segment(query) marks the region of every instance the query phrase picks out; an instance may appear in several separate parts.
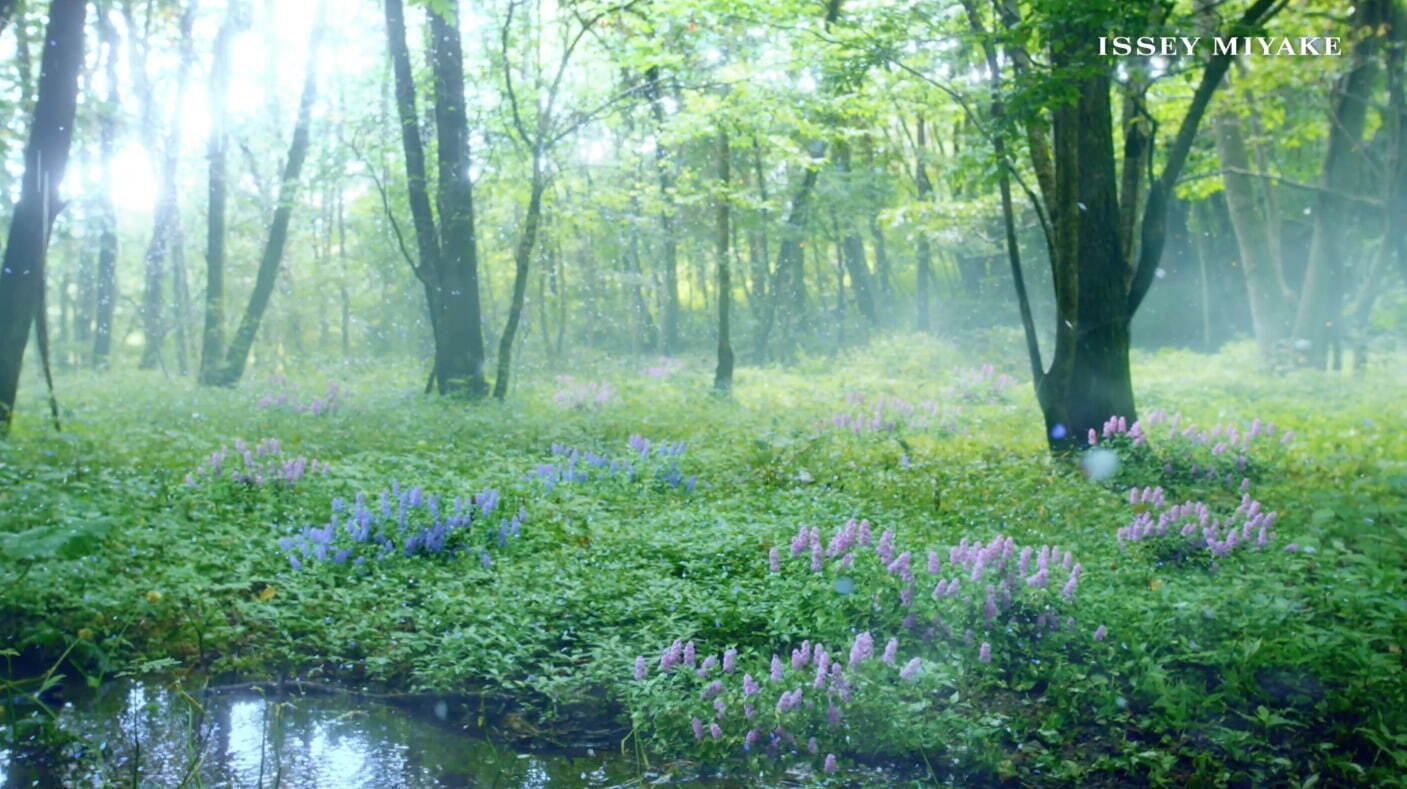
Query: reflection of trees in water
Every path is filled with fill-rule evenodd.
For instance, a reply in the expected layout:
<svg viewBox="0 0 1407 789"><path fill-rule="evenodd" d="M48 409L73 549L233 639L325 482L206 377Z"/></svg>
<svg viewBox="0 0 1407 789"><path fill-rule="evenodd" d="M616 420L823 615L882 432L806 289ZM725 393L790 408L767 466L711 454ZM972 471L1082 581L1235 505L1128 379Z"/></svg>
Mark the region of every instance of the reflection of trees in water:
<svg viewBox="0 0 1407 789"><path fill-rule="evenodd" d="M61 714L61 726L81 743L81 759L61 778L50 765L28 763L23 755L13 755L4 776L3 788L52 785L178 785L316 787L555 786L609 785L637 776L629 764L603 756L521 755L454 728L467 711L455 704L392 706L354 697L320 694L293 696L238 693L187 696L168 686L114 681L76 701Z"/></svg>

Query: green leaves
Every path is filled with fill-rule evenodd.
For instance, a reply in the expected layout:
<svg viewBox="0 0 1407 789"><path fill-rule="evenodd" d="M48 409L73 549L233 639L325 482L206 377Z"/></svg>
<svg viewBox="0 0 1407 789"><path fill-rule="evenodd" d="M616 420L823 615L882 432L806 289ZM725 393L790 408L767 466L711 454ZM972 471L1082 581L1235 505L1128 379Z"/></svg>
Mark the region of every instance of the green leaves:
<svg viewBox="0 0 1407 789"><path fill-rule="evenodd" d="M95 552L111 529L111 524L105 519L93 519L74 524L64 524L38 527L17 533L0 533L0 558L16 562L30 562L57 559L73 560Z"/></svg>

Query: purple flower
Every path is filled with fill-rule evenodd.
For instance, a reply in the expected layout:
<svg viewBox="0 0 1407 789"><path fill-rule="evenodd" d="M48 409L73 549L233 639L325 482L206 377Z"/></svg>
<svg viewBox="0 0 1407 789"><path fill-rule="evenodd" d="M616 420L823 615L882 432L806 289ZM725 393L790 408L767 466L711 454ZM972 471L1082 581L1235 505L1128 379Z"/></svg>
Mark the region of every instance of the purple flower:
<svg viewBox="0 0 1407 789"><path fill-rule="evenodd" d="M715 680L707 685L700 694L701 700L707 701L720 695L723 691L723 685L721 681Z"/></svg>
<svg viewBox="0 0 1407 789"><path fill-rule="evenodd" d="M714 741L721 739L722 735L722 728L716 723L711 723L709 727L710 736Z"/></svg>
<svg viewBox="0 0 1407 789"><path fill-rule="evenodd" d="M684 665L692 667L696 664L696 649L694 644L691 639L684 645L682 655L682 661Z"/></svg>
<svg viewBox="0 0 1407 789"><path fill-rule="evenodd" d="M979 661L986 663L990 663L992 659L991 654L991 645L987 642L982 642L979 649Z"/></svg>
<svg viewBox="0 0 1407 789"><path fill-rule="evenodd" d="M820 572L824 569L823 552L819 542L816 542L811 545L811 570L814 572Z"/></svg>
<svg viewBox="0 0 1407 789"><path fill-rule="evenodd" d="M900 590L900 601L902 606L906 608L912 607L914 599L915 589L914 584L909 584Z"/></svg>
<svg viewBox="0 0 1407 789"><path fill-rule="evenodd" d="M646 678L648 670L647 660L642 656L636 658L634 669L634 679L638 681Z"/></svg>
<svg viewBox="0 0 1407 789"><path fill-rule="evenodd" d="M709 655L704 660L698 671L699 676L705 676L717 665L718 661L717 657L713 655Z"/></svg>
<svg viewBox="0 0 1407 789"><path fill-rule="evenodd" d="M659 666L661 672L667 672L679 664L682 657L682 642L676 639L671 646L662 653Z"/></svg>
<svg viewBox="0 0 1407 789"><path fill-rule="evenodd" d="M722 664L724 672L730 674L734 672L736 667L736 662L738 654L737 650L731 648L724 651Z"/></svg>
<svg viewBox="0 0 1407 789"><path fill-rule="evenodd" d="M883 662L891 665L895 663L897 656L898 642L897 638L891 638L887 643L882 655Z"/></svg>
<svg viewBox="0 0 1407 789"><path fill-rule="evenodd" d="M772 657L770 672L770 680L775 683L782 681L784 668L782 661L775 653Z"/></svg>
<svg viewBox="0 0 1407 789"><path fill-rule="evenodd" d="M760 691L760 687L750 674L745 674L743 680L743 692L745 698L757 695Z"/></svg>
<svg viewBox="0 0 1407 789"><path fill-rule="evenodd" d="M853 669L857 667L866 660L872 658L874 654L873 641L872 636L866 631L857 635L850 652L849 663L849 667Z"/></svg>
<svg viewBox="0 0 1407 789"><path fill-rule="evenodd" d="M833 774L838 771L838 766L836 758L833 753L828 753L824 761L824 770L826 773Z"/></svg>
<svg viewBox="0 0 1407 789"><path fill-rule="evenodd" d="M760 735L757 729L753 728L746 733L745 738L744 749L749 750L756 745Z"/></svg>
<svg viewBox="0 0 1407 789"><path fill-rule="evenodd" d="M899 677L903 681L913 681L917 676L921 667L921 659L918 657L913 657L900 671Z"/></svg>
<svg viewBox="0 0 1407 789"><path fill-rule="evenodd" d="M818 747L816 739L813 737L809 737L807 743L807 749L808 753L815 755L818 751Z"/></svg>
<svg viewBox="0 0 1407 789"><path fill-rule="evenodd" d="M834 703L829 703L827 710L827 720L829 725L833 727L839 724L841 715L839 708L834 705Z"/></svg>
<svg viewBox="0 0 1407 789"><path fill-rule="evenodd" d="M1099 625L1093 633L1093 640L1098 641L1104 640L1107 635L1107 628L1103 625Z"/></svg>
<svg viewBox="0 0 1407 789"><path fill-rule="evenodd" d="M931 575L935 575L939 573L941 568L941 560L939 554L935 551L928 551L927 560L927 572Z"/></svg>
<svg viewBox="0 0 1407 789"><path fill-rule="evenodd" d="M715 699L714 702L715 715L720 721L725 715L726 705L724 699L720 697Z"/></svg>
<svg viewBox="0 0 1407 789"><path fill-rule="evenodd" d="M769 568L771 572L779 572L781 568L780 556L778 549L774 547L769 550Z"/></svg>
<svg viewBox="0 0 1407 789"><path fill-rule="evenodd" d="M887 566L893 561L893 543L894 535L892 529L885 529L882 533L877 546L876 551L882 562Z"/></svg>
<svg viewBox="0 0 1407 789"><path fill-rule="evenodd" d="M695 717L691 719L691 725L695 739L700 741L703 737L704 732L702 722L699 718Z"/></svg>
<svg viewBox="0 0 1407 789"><path fill-rule="evenodd" d="M905 551L892 561L886 568L889 573L903 577L907 577L911 576L911 552Z"/></svg>

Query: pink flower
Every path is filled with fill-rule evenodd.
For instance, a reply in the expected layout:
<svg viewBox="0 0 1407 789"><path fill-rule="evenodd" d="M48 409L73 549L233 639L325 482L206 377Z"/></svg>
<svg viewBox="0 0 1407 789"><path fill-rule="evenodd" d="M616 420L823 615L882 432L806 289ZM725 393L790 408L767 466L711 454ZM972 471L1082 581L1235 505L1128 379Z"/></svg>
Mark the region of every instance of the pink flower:
<svg viewBox="0 0 1407 789"><path fill-rule="evenodd" d="M743 680L743 692L745 698L757 695L760 691L760 687L750 674L745 674Z"/></svg>
<svg viewBox="0 0 1407 789"><path fill-rule="evenodd" d="M895 664L897 656L898 642L897 638L891 638L887 643L882 656L883 663Z"/></svg>
<svg viewBox="0 0 1407 789"><path fill-rule="evenodd" d="M921 661L919 657L913 657L901 670L899 676L902 681L913 681L917 676L921 667Z"/></svg>
<svg viewBox="0 0 1407 789"><path fill-rule="evenodd" d="M857 667L866 660L872 658L874 654L873 643L873 639L869 632L863 632L857 635L850 652L849 663L849 667L853 669Z"/></svg>

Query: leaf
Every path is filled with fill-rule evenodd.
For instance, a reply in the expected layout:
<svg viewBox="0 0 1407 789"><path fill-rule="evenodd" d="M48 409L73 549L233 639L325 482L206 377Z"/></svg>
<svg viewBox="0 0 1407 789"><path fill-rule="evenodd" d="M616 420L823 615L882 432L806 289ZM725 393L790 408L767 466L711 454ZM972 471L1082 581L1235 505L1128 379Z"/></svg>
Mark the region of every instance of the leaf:
<svg viewBox="0 0 1407 789"><path fill-rule="evenodd" d="M77 527L68 527L61 525L44 526L17 533L0 535L0 555L12 561L34 561L48 559L75 559L94 552L108 533L110 526L106 521L88 521Z"/></svg>

